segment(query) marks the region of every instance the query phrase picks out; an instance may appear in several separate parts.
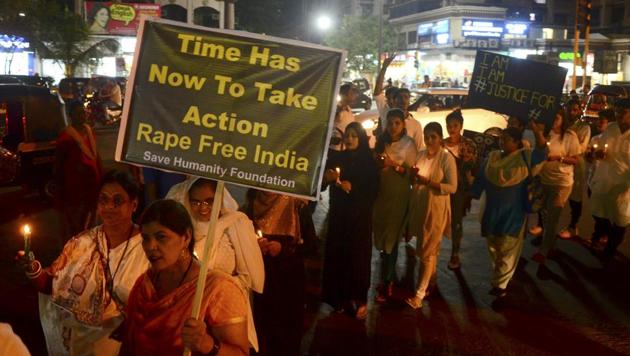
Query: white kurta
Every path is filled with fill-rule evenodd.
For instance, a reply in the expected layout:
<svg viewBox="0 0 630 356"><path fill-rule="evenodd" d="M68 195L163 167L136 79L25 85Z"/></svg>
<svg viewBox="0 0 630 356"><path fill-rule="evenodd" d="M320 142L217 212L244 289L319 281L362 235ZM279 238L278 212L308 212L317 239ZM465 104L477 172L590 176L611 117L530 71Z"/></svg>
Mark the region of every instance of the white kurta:
<svg viewBox="0 0 630 356"><path fill-rule="evenodd" d="M429 159L426 151L420 152L416 165L421 176L429 177L431 181L440 183L440 191L435 190L425 185L414 185L409 204L409 234L418 237L417 252L419 257L435 256L439 251L440 242L443 235L450 236L451 216L450 195L457 191L457 168L455 160L452 155L441 149L433 158Z"/></svg>
<svg viewBox="0 0 630 356"><path fill-rule="evenodd" d="M39 293L39 301L40 319L46 340L48 352L50 356L65 355L117 355L121 344L108 336L119 326L123 319L113 300L106 306L103 316L103 321L100 327L92 327L84 325L75 320L72 314L61 307L53 303L50 295ZM138 277L149 268L149 264L141 244L142 236L138 234L130 238L126 253L125 248L126 243L121 244L115 248L109 250L109 269L113 275L118 267L118 271L114 277L113 287L115 292L122 301L126 303L130 292ZM89 230L79 238L89 239L93 230ZM58 275L54 278L64 278Z"/></svg>
<svg viewBox="0 0 630 356"><path fill-rule="evenodd" d="M630 129L622 134L616 122L609 124L607 128L602 134L599 141L599 148L607 146L606 151L606 159L599 162L592 176L591 185L592 194L591 199L591 206L592 214L599 217L606 218L610 220L617 225L623 227L630 224Z"/></svg>
<svg viewBox="0 0 630 356"><path fill-rule="evenodd" d="M424 135L422 127L419 121L416 120L410 112L405 121L405 127L407 131L407 135L414 140L416 147L416 151L420 151L425 148L424 141Z"/></svg>

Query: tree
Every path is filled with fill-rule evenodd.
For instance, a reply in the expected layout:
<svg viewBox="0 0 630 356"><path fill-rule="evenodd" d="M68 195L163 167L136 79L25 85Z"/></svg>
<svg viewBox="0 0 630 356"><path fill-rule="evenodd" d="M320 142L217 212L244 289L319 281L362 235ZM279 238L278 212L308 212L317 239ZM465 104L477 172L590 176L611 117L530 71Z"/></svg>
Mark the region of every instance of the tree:
<svg viewBox="0 0 630 356"><path fill-rule="evenodd" d="M376 71L378 62L378 39L379 37L378 28L379 17L375 16L365 17L353 16L345 16L342 21L337 31L333 32L324 38L324 42L331 47L348 50L347 63L348 70L364 73L373 73ZM383 52L394 52L397 47L397 31L386 21L383 22Z"/></svg>
<svg viewBox="0 0 630 356"><path fill-rule="evenodd" d="M94 41L90 38L87 25L83 19L66 8L62 8L56 2L44 0L16 1L0 0L0 29L5 33L26 37L40 57L54 60L64 65L65 75L69 77L73 77L78 66L89 63L91 59L114 54L118 51L120 44L114 39L107 39Z"/></svg>

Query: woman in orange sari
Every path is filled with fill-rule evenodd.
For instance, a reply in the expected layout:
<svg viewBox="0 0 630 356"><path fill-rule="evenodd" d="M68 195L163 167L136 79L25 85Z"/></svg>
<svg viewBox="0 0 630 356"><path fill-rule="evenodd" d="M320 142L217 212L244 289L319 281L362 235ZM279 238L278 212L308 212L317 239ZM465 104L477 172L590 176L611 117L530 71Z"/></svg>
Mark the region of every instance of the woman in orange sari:
<svg viewBox="0 0 630 356"><path fill-rule="evenodd" d="M62 131L57 140L55 162L55 181L58 189L56 193L56 206L61 215L64 226L64 242L83 231L91 226L95 217L96 202L99 194L99 185L103 175L101 159L99 157L94 134L90 126L86 122L86 114L82 102L74 101L69 104L69 115L72 123Z"/></svg>
<svg viewBox="0 0 630 356"><path fill-rule="evenodd" d="M191 219L183 205L171 200L158 200L148 207L141 219L143 248L151 264L150 269L138 279L129 297L127 308L127 318L122 329L123 337L122 355L181 355L186 347L194 353L217 355L247 355L249 348L247 333L247 306L244 295L236 282L225 273L212 270L208 271L199 321L190 317L200 268L199 262L193 255L194 248L193 229Z"/></svg>

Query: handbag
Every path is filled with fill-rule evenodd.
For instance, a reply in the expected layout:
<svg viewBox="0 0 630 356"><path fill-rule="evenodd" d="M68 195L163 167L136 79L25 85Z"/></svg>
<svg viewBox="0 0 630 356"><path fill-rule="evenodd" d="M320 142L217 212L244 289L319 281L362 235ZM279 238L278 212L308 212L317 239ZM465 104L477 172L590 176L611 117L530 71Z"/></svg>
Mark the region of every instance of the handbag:
<svg viewBox="0 0 630 356"><path fill-rule="evenodd" d="M543 207L544 203L544 199L543 186L539 175L532 176L531 167L531 161L528 161L525 155L524 149L521 153L525 162L527 166L528 171L528 175L526 187L527 193L527 198L526 209L528 213L536 213L540 211Z"/></svg>

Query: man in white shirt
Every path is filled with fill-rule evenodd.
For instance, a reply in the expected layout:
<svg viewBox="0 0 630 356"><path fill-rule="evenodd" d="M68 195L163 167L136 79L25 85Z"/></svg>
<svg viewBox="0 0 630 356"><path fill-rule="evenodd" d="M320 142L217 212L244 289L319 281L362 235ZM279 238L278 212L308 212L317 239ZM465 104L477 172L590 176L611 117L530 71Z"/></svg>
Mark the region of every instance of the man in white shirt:
<svg viewBox="0 0 630 356"><path fill-rule="evenodd" d="M337 105L333 131L331 137L330 149L336 151L342 151L342 139L347 125L355 120L354 116L349 105L357 99L357 89L350 83L346 83L340 86L340 99Z"/></svg>
<svg viewBox="0 0 630 356"><path fill-rule="evenodd" d="M610 123L600 137L598 150L595 154L600 160L591 180L591 207L593 215L608 220L607 226L598 226L598 228L606 230L598 232L609 237L604 252L604 262L611 261L614 257L618 246L622 243L627 227L630 223L630 99L620 99L615 104L615 114L617 122Z"/></svg>
<svg viewBox="0 0 630 356"><path fill-rule="evenodd" d="M404 88L399 88L394 98L394 103L395 107L401 109L406 115L405 122L405 126L408 136L414 140L416 147L417 151L424 149L424 137L421 124L409 113L410 93L408 89Z"/></svg>

